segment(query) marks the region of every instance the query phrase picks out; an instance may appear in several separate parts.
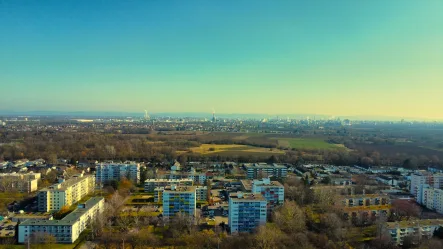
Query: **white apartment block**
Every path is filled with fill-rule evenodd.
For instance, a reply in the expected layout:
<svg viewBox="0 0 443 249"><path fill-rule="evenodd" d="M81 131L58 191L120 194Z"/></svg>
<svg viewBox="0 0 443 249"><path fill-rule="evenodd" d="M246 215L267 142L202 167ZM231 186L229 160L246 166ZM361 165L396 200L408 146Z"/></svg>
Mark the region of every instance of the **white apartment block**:
<svg viewBox="0 0 443 249"><path fill-rule="evenodd" d="M229 202L229 221L228 221L231 234L232 233L247 232L251 232L259 226L265 224L267 219L267 202L265 198L260 194L245 193L239 192L230 195Z"/></svg>
<svg viewBox="0 0 443 249"><path fill-rule="evenodd" d="M133 162L126 162L124 163L100 163L96 165L96 182L99 184L103 183L107 181L115 180L119 181L125 178L134 182L138 184L140 181L140 164Z"/></svg>
<svg viewBox="0 0 443 249"><path fill-rule="evenodd" d="M28 173L4 173L0 174L0 189L6 191L18 190L20 192L30 193L38 190L38 182L41 177L41 173L36 173L30 172Z"/></svg>
<svg viewBox="0 0 443 249"><path fill-rule="evenodd" d="M439 213L443 214L443 190L441 189L434 188L427 184L421 184L419 188L417 195L416 201L420 204L425 206L429 209L434 210Z"/></svg>
<svg viewBox="0 0 443 249"><path fill-rule="evenodd" d="M245 166L247 173L247 178L250 179L256 179L272 177L279 178L283 178L287 177L287 170L286 166L277 164L258 164L254 163L252 164L245 164Z"/></svg>
<svg viewBox="0 0 443 249"><path fill-rule="evenodd" d="M18 233L18 243L28 243L28 241L38 242L45 234L51 235L55 237L57 243L63 243L67 244L74 243L80 235L96 217L100 213L104 210L104 197L94 197L83 203L78 205L77 209L72 212L62 219L60 220L43 220L29 219L19 224Z"/></svg>
<svg viewBox="0 0 443 249"><path fill-rule="evenodd" d="M427 184L435 188L439 189L443 187L443 174L435 174L425 173L423 174L415 174L411 175L410 193L414 195L418 200L418 196L417 196L420 185Z"/></svg>
<svg viewBox="0 0 443 249"><path fill-rule="evenodd" d="M63 182L52 185L47 188L39 190L37 195L38 201L38 210L41 212L52 212L60 210L64 206L70 206L81 200L81 199L94 191L95 185L95 179L93 175L87 175L79 174L72 177L72 178Z"/></svg>
<svg viewBox="0 0 443 249"><path fill-rule="evenodd" d="M390 234L394 242L398 245L403 245L405 237L411 237L421 240L428 239L432 237L435 230L442 226L443 226L443 220L439 219L426 219L424 220L415 220L395 222L386 222L385 228Z"/></svg>
<svg viewBox="0 0 443 249"><path fill-rule="evenodd" d="M193 184L193 180L188 178L186 179L149 179L145 180L144 185L144 191L147 192L153 192L156 188L160 187L164 187L173 185L182 186L192 186Z"/></svg>
<svg viewBox="0 0 443 249"><path fill-rule="evenodd" d="M166 218L170 218L174 216L179 212L187 214L190 216L195 217L196 207L196 186L177 186L173 185L168 189L164 189L163 194L163 216Z"/></svg>

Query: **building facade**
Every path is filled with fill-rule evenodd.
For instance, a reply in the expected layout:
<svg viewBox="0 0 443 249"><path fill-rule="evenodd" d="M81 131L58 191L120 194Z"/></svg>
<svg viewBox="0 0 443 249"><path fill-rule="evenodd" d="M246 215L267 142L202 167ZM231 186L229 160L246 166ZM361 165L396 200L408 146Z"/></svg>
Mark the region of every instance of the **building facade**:
<svg viewBox="0 0 443 249"><path fill-rule="evenodd" d="M415 174L411 175L410 193L414 195L418 200L418 196L420 185L422 185L427 184L434 188L439 189L443 187L443 174L422 173L418 174Z"/></svg>
<svg viewBox="0 0 443 249"><path fill-rule="evenodd" d="M75 242L83 231L87 228L91 221L100 213L104 210L104 197L94 197L83 203L78 205L77 209L72 212L62 219L60 220L26 220L18 225L18 243L28 243L28 241L39 242L39 240L44 239L44 235L53 235L57 243L64 243L69 244Z"/></svg>
<svg viewBox="0 0 443 249"><path fill-rule="evenodd" d="M74 176L70 179L63 182L52 185L47 188L39 190L37 195L38 201L38 210L41 212L54 212L60 210L64 206L69 206L79 201L88 194L93 192L95 187L95 179L93 175L87 175L79 174Z"/></svg>
<svg viewBox="0 0 443 249"><path fill-rule="evenodd" d="M197 201L208 201L208 190L207 186L197 186L196 189L196 197Z"/></svg>
<svg viewBox="0 0 443 249"><path fill-rule="evenodd" d="M417 195L416 201L420 204L425 206L429 209L434 210L438 213L439 213L443 214L443 190L441 189L434 188L427 184L421 184L419 188Z"/></svg>
<svg viewBox="0 0 443 249"><path fill-rule="evenodd" d="M18 190L19 192L28 193L34 192L38 190L38 181L41 177L41 173L28 172L30 173L4 173L0 174L0 190L7 192L7 191Z"/></svg>
<svg viewBox="0 0 443 249"><path fill-rule="evenodd" d="M389 215L391 208L391 201L388 195L377 195L374 194L370 195L355 195L347 196L342 199L343 213L343 219L350 220L356 223L360 222L363 223L367 222L374 221L379 217L383 216L385 217Z"/></svg>
<svg viewBox="0 0 443 249"><path fill-rule="evenodd" d="M170 218L175 216L179 212L187 214L192 217L195 217L196 207L196 186L179 186L171 185L169 189L164 189L162 197L163 199L163 216L166 218Z"/></svg>
<svg viewBox="0 0 443 249"><path fill-rule="evenodd" d="M238 192L230 195L229 202L229 225L230 233L251 232L259 226L265 224L267 219L267 201L261 194L257 194Z"/></svg>
<svg viewBox="0 0 443 249"><path fill-rule="evenodd" d="M276 181L272 181L268 178L264 178L261 180L242 180L241 182L243 190L255 194L261 194L265 198L267 202L268 212L270 213L275 207L284 203L284 186L280 182Z"/></svg>
<svg viewBox="0 0 443 249"><path fill-rule="evenodd" d="M208 194L206 186L195 186L196 192L196 201L207 201ZM154 202L158 203L162 203L163 201L163 194L164 190L171 190L172 186L167 186L165 187L158 187L154 189Z"/></svg>
<svg viewBox="0 0 443 249"><path fill-rule="evenodd" d="M124 163L101 163L96 165L96 181L99 185L107 181L115 180L119 181L125 178L134 182L138 184L140 181L140 164L133 162L128 162Z"/></svg>
<svg viewBox="0 0 443 249"><path fill-rule="evenodd" d="M426 219L422 220L415 220L395 222L386 222L385 228L389 233L396 244L402 246L406 237L410 237L414 240L419 241L426 239L430 239L433 235L434 231L443 225L443 220L439 219Z"/></svg>

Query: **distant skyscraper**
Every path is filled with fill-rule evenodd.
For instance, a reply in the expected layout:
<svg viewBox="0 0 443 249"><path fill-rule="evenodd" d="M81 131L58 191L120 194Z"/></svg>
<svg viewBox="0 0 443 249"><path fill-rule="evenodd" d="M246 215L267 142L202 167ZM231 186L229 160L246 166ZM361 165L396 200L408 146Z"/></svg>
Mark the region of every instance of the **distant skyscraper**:
<svg viewBox="0 0 443 249"><path fill-rule="evenodd" d="M145 110L144 117L145 120L149 120L150 118L149 114L148 114L147 110Z"/></svg>
<svg viewBox="0 0 443 249"><path fill-rule="evenodd" d="M215 111L213 111L212 116L212 122L216 122L217 120L216 121Z"/></svg>

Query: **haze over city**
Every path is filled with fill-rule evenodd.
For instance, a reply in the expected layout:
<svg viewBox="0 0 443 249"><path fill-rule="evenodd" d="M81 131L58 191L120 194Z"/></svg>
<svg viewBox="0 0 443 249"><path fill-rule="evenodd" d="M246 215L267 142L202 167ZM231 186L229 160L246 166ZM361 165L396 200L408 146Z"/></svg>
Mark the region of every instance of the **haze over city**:
<svg viewBox="0 0 443 249"><path fill-rule="evenodd" d="M436 249L443 247L443 0L129 0L0 0L0 249L149 249L156 248L201 249Z"/></svg>
<svg viewBox="0 0 443 249"><path fill-rule="evenodd" d="M118 112L142 112L145 108L152 112L210 112L214 107L218 113L317 114L341 116L410 117L428 119L442 119L443 93L443 1L371 1L278 1L193 1L49 1L41 2L1 1L0 6L0 82L3 94L0 100L0 111L5 112L50 111L65 112L79 111Z"/></svg>

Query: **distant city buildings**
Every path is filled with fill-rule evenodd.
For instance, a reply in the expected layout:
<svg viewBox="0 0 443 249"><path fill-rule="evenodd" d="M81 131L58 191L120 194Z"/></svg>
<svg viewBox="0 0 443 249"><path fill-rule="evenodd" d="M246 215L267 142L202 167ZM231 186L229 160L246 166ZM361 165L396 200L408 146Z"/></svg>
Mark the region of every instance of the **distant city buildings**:
<svg viewBox="0 0 443 249"><path fill-rule="evenodd" d="M238 192L230 195L229 202L229 226L230 232L234 234L242 232L251 232L259 226L265 224L267 219L267 201L261 194L257 194Z"/></svg>
<svg viewBox="0 0 443 249"><path fill-rule="evenodd" d="M275 164L263 164L253 163L251 164L245 164L245 166L247 173L247 178L250 179L258 179L270 177L281 178L283 178L287 177L287 167L283 165Z"/></svg>
<svg viewBox="0 0 443 249"><path fill-rule="evenodd" d="M36 243L41 243L46 239L43 235L53 235L57 243L64 243L68 244L73 243L77 240L80 235L95 218L98 214L102 213L104 209L104 197L94 197L78 205L77 209L72 212L62 219L61 220L31 219L26 220L21 223L18 228L18 243L27 243L29 239Z"/></svg>
<svg viewBox="0 0 443 249"><path fill-rule="evenodd" d="M70 206L75 203L79 201L84 197L93 192L95 187L95 178L91 175L87 175L80 174L72 176L72 178L63 182L52 185L50 187L39 190L37 195L38 203L38 211L43 212L54 212L60 210L64 206Z"/></svg>
<svg viewBox="0 0 443 249"><path fill-rule="evenodd" d="M127 162L125 163L101 163L96 165L96 180L97 184L101 184L108 181L115 180L119 181L125 178L134 182L138 184L140 181L140 164L133 162Z"/></svg>
<svg viewBox="0 0 443 249"><path fill-rule="evenodd" d="M174 217L177 213L181 213L186 214L192 217L195 217L196 207L196 186L178 186L172 185L169 189L164 189L162 199L163 197L163 216L166 218L170 218Z"/></svg>

